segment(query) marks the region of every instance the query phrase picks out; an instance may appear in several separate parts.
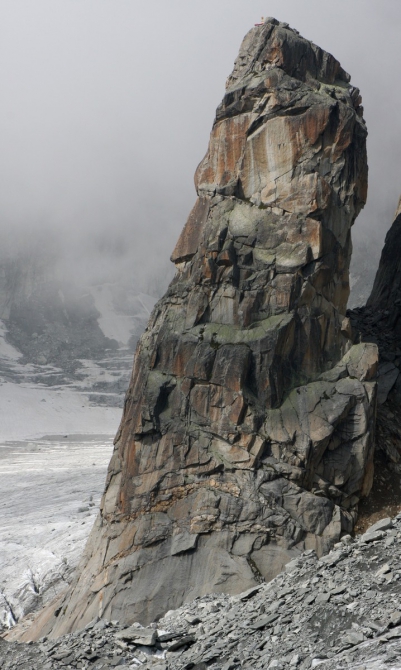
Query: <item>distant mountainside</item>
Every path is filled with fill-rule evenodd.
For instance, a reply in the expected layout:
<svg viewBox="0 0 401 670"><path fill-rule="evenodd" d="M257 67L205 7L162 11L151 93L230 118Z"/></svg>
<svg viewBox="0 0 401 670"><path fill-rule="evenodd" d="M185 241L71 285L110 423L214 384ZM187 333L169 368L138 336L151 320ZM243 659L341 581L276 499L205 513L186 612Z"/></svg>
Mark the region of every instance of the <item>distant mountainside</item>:
<svg viewBox="0 0 401 670"><path fill-rule="evenodd" d="M81 279L80 274L76 278L73 267L69 274L58 266L59 258L53 247L38 245L32 249L9 249L0 256L0 316L7 341L22 353L24 361L41 365L51 364L60 367L66 372L73 373L79 368L78 359L98 359L123 348L133 352L139 337L145 327L157 297L143 293L137 290L130 278L120 282L113 277L104 276L102 283L87 283Z"/></svg>

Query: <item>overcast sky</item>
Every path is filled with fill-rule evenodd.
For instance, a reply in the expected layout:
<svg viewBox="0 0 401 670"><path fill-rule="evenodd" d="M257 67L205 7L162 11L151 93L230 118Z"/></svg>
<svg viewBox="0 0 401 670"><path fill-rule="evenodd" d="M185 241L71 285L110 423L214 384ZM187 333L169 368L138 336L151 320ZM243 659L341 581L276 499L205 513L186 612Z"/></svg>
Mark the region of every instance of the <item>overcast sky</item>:
<svg viewBox="0 0 401 670"><path fill-rule="evenodd" d="M380 242L389 226L401 191L401 91L399 70L401 26L401 0L277 0L74 0L0 0L0 230L2 240L12 228L24 231L60 231L84 253L91 247L113 247L117 258L129 249L132 272L146 275L164 267L194 200L193 173L206 150L214 112L223 95L225 83L244 35L262 15L275 17L298 29L302 35L332 53L352 76L352 83L361 89L369 133L370 184L368 205L356 223L356 239L367 235L378 244L374 231L380 231Z"/></svg>

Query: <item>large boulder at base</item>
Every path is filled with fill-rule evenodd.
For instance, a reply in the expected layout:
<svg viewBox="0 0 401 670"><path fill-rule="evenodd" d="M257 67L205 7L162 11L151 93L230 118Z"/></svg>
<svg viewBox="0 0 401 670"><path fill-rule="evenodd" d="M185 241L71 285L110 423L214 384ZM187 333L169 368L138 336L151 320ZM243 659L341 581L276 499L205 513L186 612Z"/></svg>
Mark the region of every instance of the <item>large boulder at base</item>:
<svg viewBox="0 0 401 670"><path fill-rule="evenodd" d="M368 493L371 485L377 351L374 344L354 345L345 312L349 292L348 273L351 249L350 229L365 200L367 187L366 134L359 91L335 59L286 25L270 19L246 34L214 123L207 153L196 171L197 200L172 255L177 271L164 297L160 300L139 343L99 515L72 586L55 606L43 614L27 635L57 635L83 627L96 616L146 624L185 602L210 592L238 593L274 576L292 559L308 548L321 554L353 527L359 498Z"/></svg>

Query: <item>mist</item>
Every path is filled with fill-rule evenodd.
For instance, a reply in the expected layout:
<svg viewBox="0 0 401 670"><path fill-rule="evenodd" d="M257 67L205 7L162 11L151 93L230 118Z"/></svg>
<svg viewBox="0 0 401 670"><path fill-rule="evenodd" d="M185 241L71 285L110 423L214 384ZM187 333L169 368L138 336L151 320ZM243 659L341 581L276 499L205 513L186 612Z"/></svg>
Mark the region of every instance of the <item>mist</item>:
<svg viewBox="0 0 401 670"><path fill-rule="evenodd" d="M338 0L335 5L315 0L220 1L150 0L146 3L130 0L3 0L0 6L0 78L3 98L0 110L0 257L43 253L54 273L86 284L123 280L136 286L138 290L160 296L174 272L169 257L195 199L193 173L205 153L214 116L243 36L262 15L275 17L298 29L302 35L333 54L351 75L353 84L361 89L368 128L369 199L354 228L355 257L365 258L373 281L374 269L401 192L401 89L399 85L399 39L401 24L401 6L398 0L375 3L364 0Z"/></svg>

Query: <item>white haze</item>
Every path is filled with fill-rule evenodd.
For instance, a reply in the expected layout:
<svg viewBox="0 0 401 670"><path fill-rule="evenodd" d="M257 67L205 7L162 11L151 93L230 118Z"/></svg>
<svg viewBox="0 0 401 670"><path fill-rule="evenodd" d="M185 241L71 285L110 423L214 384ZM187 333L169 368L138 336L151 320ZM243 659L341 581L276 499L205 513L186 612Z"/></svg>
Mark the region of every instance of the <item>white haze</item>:
<svg viewBox="0 0 401 670"><path fill-rule="evenodd" d="M262 14L285 21L338 58L362 92L369 133L370 186L368 204L355 226L355 246L369 240L374 264L401 191L401 88L399 84L399 40L401 24L400 0L338 0L334 3L315 0L246 0L147 0L2 0L0 7L0 222L1 248L46 246L48 239L64 273L94 281L113 276L138 283L139 290L162 290L170 277L169 256L195 198L192 174L205 152L214 115L243 36Z"/></svg>

